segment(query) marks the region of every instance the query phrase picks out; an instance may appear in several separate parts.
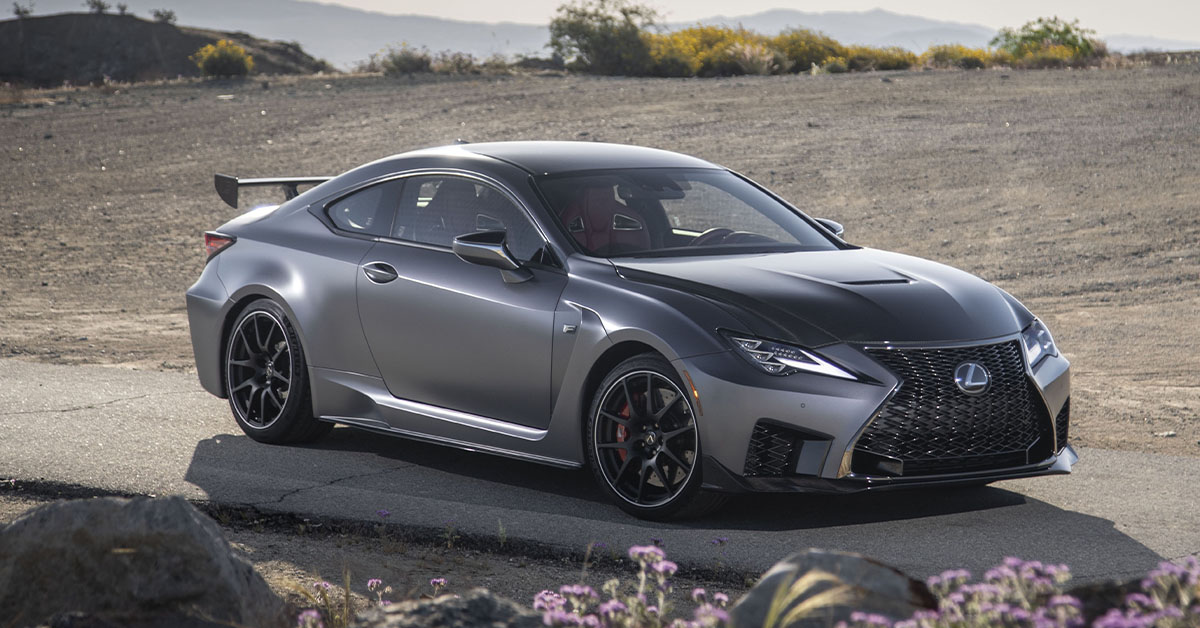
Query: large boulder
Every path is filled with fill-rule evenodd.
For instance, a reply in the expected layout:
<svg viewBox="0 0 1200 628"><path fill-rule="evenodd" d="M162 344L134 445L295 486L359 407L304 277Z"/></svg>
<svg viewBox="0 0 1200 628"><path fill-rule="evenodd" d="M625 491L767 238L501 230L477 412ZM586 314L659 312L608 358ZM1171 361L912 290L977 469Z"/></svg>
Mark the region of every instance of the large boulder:
<svg viewBox="0 0 1200 628"><path fill-rule="evenodd" d="M216 524L181 497L124 499L112 498L58 502L36 507L0 530L0 617L15 619L14 626L32 625L58 615L55 621L78 625L173 625L186 626L231 625L266 627L287 625L285 605L247 561L234 553ZM62 614L75 612L74 621ZM83 616L95 624L80 623Z"/></svg>
<svg viewBox="0 0 1200 628"><path fill-rule="evenodd" d="M434 599L411 600L381 608L377 607L359 614L352 628L423 628L433 626L441 628L536 628L544 625L542 615L503 598L498 597L485 589L475 588L463 597L444 595Z"/></svg>
<svg viewBox="0 0 1200 628"><path fill-rule="evenodd" d="M897 569L855 553L809 550L790 555L767 571L755 586L730 609L731 623L738 626L763 626L773 602L778 594L783 601L789 593L793 583L810 573L823 572L832 576L837 582L811 580L812 585L797 593L786 605L776 621L785 617L790 609L842 584L847 585L844 597L832 605L823 604L786 625L796 627L828 627L844 620L849 621L851 613L855 611L888 616L893 619L906 619L920 609L936 609L936 599L924 583L907 576ZM785 628L785 624L779 623L773 628Z"/></svg>

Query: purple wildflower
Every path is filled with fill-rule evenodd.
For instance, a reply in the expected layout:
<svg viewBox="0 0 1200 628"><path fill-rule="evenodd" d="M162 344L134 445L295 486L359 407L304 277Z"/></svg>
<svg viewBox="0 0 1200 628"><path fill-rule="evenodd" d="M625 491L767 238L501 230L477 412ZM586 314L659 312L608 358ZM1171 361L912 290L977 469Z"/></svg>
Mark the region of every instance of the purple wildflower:
<svg viewBox="0 0 1200 628"><path fill-rule="evenodd" d="M320 612L315 609L309 609L300 613L297 618L297 624L298 628L325 628L321 617Z"/></svg>
<svg viewBox="0 0 1200 628"><path fill-rule="evenodd" d="M316 590L320 591L321 590L327 591L331 590L332 586L329 582L325 581L321 581L319 582L314 582L312 586Z"/></svg>
<svg viewBox="0 0 1200 628"><path fill-rule="evenodd" d="M729 601L728 597L725 593L719 592L714 594L713 599L714 603L720 607L724 607Z"/></svg>
<svg viewBox="0 0 1200 628"><path fill-rule="evenodd" d="M367 587L369 591L374 591L382 585L382 580L377 578L373 578L368 580Z"/></svg>
<svg viewBox="0 0 1200 628"><path fill-rule="evenodd" d="M665 560L663 560L654 564L652 567L655 572L661 576L669 576L675 574L678 569L677 563Z"/></svg>
<svg viewBox="0 0 1200 628"><path fill-rule="evenodd" d="M599 605L598 612L601 616L609 617L626 611L627 607L621 602L615 599L612 599Z"/></svg>
<svg viewBox="0 0 1200 628"><path fill-rule="evenodd" d="M580 598L588 597L595 599L599 597L596 591L589 586L580 584L576 584L574 585L563 585L560 589L560 593L565 596L572 596Z"/></svg>
<svg viewBox="0 0 1200 628"><path fill-rule="evenodd" d="M655 564L665 559L665 553L658 547L653 545L649 546L634 546L629 549L629 557L632 559L642 563Z"/></svg>
<svg viewBox="0 0 1200 628"><path fill-rule="evenodd" d="M698 603L704 601L706 598L706 592L704 588L694 588L691 594L691 598L693 601Z"/></svg>
<svg viewBox="0 0 1200 628"><path fill-rule="evenodd" d="M384 509L379 509L376 514L380 517L384 519L385 519L390 516L391 513L388 510Z"/></svg>
<svg viewBox="0 0 1200 628"><path fill-rule="evenodd" d="M561 609L565 606L565 599L558 594L548 590L544 590L535 596L533 607L536 610L547 612L549 611Z"/></svg>

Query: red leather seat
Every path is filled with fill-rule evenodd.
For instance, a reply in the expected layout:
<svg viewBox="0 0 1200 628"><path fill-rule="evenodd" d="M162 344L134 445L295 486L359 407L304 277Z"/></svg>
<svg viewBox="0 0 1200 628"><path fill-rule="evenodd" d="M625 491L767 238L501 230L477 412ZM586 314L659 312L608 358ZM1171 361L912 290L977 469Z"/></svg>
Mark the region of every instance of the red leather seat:
<svg viewBox="0 0 1200 628"><path fill-rule="evenodd" d="M586 251L595 255L606 255L652 249L652 240L645 216L639 211L617 201L612 186L583 188L575 200L562 211L560 218L569 231Z"/></svg>

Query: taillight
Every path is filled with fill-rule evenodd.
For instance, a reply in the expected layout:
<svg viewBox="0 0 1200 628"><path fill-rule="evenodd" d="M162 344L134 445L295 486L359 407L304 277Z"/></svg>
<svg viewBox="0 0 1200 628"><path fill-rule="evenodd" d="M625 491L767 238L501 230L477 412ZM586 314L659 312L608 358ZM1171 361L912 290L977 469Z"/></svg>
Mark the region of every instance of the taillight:
<svg viewBox="0 0 1200 628"><path fill-rule="evenodd" d="M206 259L210 259L218 253L231 245L236 241L236 237L221 234L216 232L205 232L204 236L206 255Z"/></svg>

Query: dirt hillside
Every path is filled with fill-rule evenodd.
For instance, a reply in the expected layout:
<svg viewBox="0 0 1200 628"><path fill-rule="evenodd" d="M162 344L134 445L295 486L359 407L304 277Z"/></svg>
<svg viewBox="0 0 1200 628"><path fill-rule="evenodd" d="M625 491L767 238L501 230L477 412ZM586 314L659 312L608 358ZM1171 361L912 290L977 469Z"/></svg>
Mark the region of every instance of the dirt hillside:
<svg viewBox="0 0 1200 628"><path fill-rule="evenodd" d="M222 39L229 39L246 49L253 58L256 72L267 74L308 74L328 69L325 63L306 54L297 44L262 40L241 32L233 33L182 27L146 20L130 15L72 13L0 21L0 81L39 86L56 86L68 81L73 84L88 84L109 78L114 81L138 81L199 75L198 69L188 57L204 46Z"/></svg>
<svg viewBox="0 0 1200 628"><path fill-rule="evenodd" d="M842 221L853 243L918 255L966 269L1000 285L1045 319L1073 365L1073 440L1084 445L1200 456L1200 169L1200 66L1105 71L960 71L694 80L549 77L393 80L381 77L296 78L260 83L136 85L120 90L80 89L31 93L32 104L0 106L0 310L0 356L58 362L189 369L191 354L183 294L203 268L202 234L236 215L211 189L214 171L248 176L333 174L388 154L454 140L559 139L615 141L679 150L737 169L773 188L812 214Z"/></svg>

